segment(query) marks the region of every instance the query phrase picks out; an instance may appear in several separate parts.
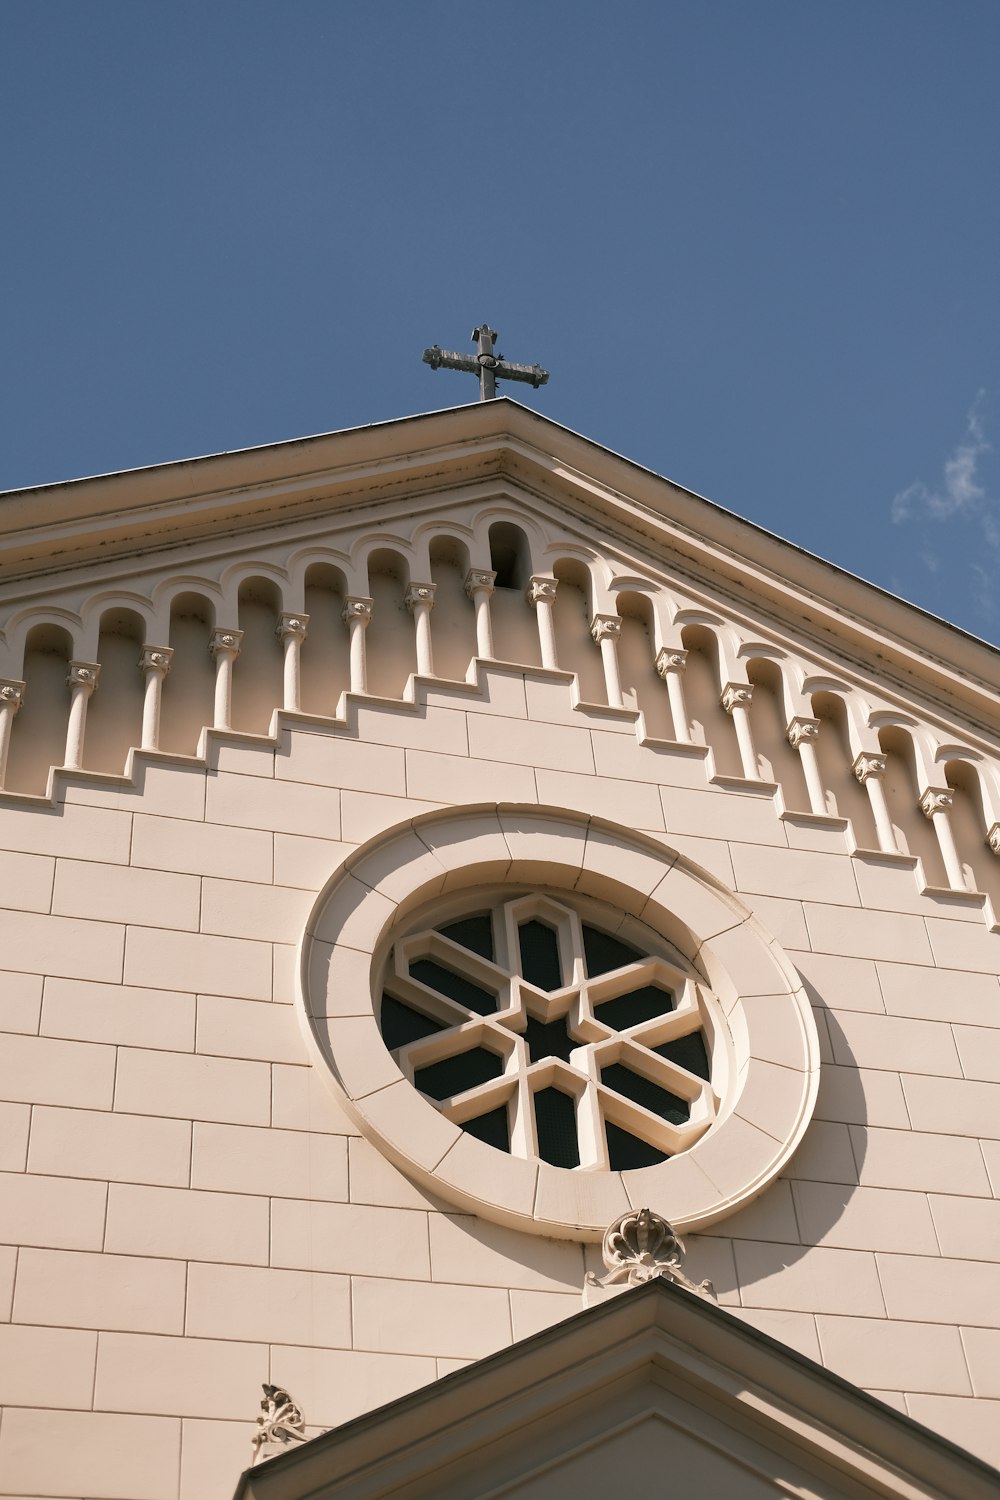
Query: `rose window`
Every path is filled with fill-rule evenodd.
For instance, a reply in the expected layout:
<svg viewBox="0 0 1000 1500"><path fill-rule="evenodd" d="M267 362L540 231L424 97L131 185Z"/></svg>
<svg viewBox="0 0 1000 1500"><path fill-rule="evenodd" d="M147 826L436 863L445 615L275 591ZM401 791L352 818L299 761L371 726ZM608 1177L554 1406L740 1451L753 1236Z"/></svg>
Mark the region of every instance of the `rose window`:
<svg viewBox="0 0 1000 1500"><path fill-rule="evenodd" d="M715 1120L717 1101L712 1085L712 1005L709 993L677 953L637 922L612 934L601 925L598 903L574 903L537 893L484 902L437 926L411 929L393 943L383 982L379 1022L383 1039L404 1075L445 1117L482 1142L513 1155L567 1168L623 1170L657 1164L693 1145Z"/></svg>

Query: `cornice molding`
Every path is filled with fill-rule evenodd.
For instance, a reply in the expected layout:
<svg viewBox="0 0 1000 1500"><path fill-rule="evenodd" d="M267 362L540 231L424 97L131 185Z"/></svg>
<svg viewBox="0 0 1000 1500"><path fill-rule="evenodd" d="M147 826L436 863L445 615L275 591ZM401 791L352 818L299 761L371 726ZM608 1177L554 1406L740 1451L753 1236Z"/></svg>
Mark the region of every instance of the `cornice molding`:
<svg viewBox="0 0 1000 1500"><path fill-rule="evenodd" d="M997 719L998 650L624 457L505 398L274 445L0 494L0 579L34 576L103 558L135 554L308 516L340 514L403 494L445 493L490 477L516 480L582 519L598 516L612 532L629 532L709 588L716 586L735 601L772 611L777 621L902 682L915 684L986 723Z"/></svg>

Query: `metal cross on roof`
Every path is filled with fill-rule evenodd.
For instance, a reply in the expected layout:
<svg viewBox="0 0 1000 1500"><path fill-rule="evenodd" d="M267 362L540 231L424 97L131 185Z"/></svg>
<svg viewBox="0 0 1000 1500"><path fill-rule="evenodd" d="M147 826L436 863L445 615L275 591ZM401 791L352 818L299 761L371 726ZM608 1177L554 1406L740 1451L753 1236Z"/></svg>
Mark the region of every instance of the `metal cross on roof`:
<svg viewBox="0 0 1000 1500"><path fill-rule="evenodd" d="M498 335L495 330L484 324L474 328L471 336L478 348L477 355L471 356L443 350L437 344L425 350L422 358L432 369L445 368L474 373L479 377L481 402L496 398L496 380L501 379L527 382L536 388L548 382L548 372L538 364L528 365L510 362L494 352L494 343Z"/></svg>

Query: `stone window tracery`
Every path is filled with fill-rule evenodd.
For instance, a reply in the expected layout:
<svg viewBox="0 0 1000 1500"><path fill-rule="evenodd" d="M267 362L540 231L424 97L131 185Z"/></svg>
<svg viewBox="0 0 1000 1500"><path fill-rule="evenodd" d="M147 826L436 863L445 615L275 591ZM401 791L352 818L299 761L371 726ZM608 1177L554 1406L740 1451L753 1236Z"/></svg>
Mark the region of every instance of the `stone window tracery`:
<svg viewBox="0 0 1000 1500"><path fill-rule="evenodd" d="M605 930L620 921L620 914L602 914L596 903L575 903L559 894L507 892L476 900L459 916L437 921L434 913L396 938L385 969L379 1021L383 1039L405 1077L446 1117L478 1140L514 1155L566 1168L626 1170L661 1163L691 1146L713 1123L719 1102L711 1082L712 994L656 935L634 922L627 938Z"/></svg>

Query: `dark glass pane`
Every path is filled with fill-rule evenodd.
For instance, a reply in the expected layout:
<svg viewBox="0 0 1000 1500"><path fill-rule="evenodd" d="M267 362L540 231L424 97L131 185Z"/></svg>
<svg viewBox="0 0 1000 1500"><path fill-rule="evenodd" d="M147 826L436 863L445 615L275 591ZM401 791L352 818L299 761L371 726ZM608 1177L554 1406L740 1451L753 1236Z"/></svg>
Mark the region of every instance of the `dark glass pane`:
<svg viewBox="0 0 1000 1500"><path fill-rule="evenodd" d="M461 975L430 959L411 961L409 971L412 978L462 1005L483 1015L492 1014L497 1008L497 997Z"/></svg>
<svg viewBox="0 0 1000 1500"><path fill-rule="evenodd" d="M380 1016L380 1027L386 1047L391 1051L442 1030L443 1026L387 993L383 993Z"/></svg>
<svg viewBox="0 0 1000 1500"><path fill-rule="evenodd" d="M521 962L521 973L526 980L540 989L548 992L561 987L562 979L557 936L555 930L538 920L532 920L519 926L519 939Z"/></svg>
<svg viewBox="0 0 1000 1500"><path fill-rule="evenodd" d="M498 1055L483 1048L474 1048L417 1070L413 1076L416 1088L436 1100L442 1100L498 1077L503 1072L503 1061Z"/></svg>
<svg viewBox="0 0 1000 1500"><path fill-rule="evenodd" d="M583 925L583 939L588 977L593 978L640 960L644 955L622 941L594 928Z"/></svg>
<svg viewBox="0 0 1000 1500"><path fill-rule="evenodd" d="M631 1170L660 1163L667 1159L667 1154L650 1145L609 1121L605 1125L611 1170L617 1171Z"/></svg>
<svg viewBox="0 0 1000 1500"><path fill-rule="evenodd" d="M603 1069L601 1074L602 1082L609 1088L639 1104L661 1118L675 1124L685 1123L690 1117L690 1107L686 1101L619 1063Z"/></svg>
<svg viewBox="0 0 1000 1500"><path fill-rule="evenodd" d="M495 957L491 914L486 912L462 919L437 929L442 935L471 951L492 962Z"/></svg>
<svg viewBox="0 0 1000 1500"><path fill-rule="evenodd" d="M565 1019L544 1023L529 1015L524 1033L531 1063L538 1062L548 1057L555 1057L568 1062L571 1052L578 1044L569 1035Z"/></svg>
<svg viewBox="0 0 1000 1500"><path fill-rule="evenodd" d="M699 1031L662 1044L652 1049L657 1054L705 1080L710 1079L710 1063L703 1036Z"/></svg>
<svg viewBox="0 0 1000 1500"><path fill-rule="evenodd" d="M474 1137L500 1150L510 1152L508 1113L505 1105L476 1118L463 1122L461 1128Z"/></svg>
<svg viewBox="0 0 1000 1500"><path fill-rule="evenodd" d="M534 1093L534 1105L539 1153L543 1160L555 1166L570 1168L578 1166L580 1161L576 1124L575 1106L573 1099L555 1088L549 1087Z"/></svg>
<svg viewBox="0 0 1000 1500"><path fill-rule="evenodd" d="M624 1030L643 1022L657 1018L671 1011L674 1005L674 998L671 992L656 986L645 986L627 994L607 1001L595 1007L596 1018L613 1029Z"/></svg>

